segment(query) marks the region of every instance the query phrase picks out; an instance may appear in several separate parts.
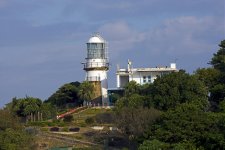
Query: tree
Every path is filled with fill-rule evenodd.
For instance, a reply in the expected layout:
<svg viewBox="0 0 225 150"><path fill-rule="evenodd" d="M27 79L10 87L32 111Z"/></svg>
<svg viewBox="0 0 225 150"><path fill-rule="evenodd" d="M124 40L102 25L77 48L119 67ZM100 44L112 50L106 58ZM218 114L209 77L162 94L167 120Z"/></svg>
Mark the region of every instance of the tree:
<svg viewBox="0 0 225 150"><path fill-rule="evenodd" d="M42 101L40 99L31 97L27 97L21 101L23 101L24 108L23 113L26 116L30 116L30 120L32 121L36 121L36 117L38 113L39 112L41 111L40 108L42 104Z"/></svg>
<svg viewBox="0 0 225 150"><path fill-rule="evenodd" d="M15 114L20 117L26 117L27 122L28 120L35 121L36 117L37 119L38 111L39 113L41 112L40 108L42 104L42 101L38 98L30 97L26 96L25 98L19 98L21 99L13 98L13 101L6 105L6 109L7 109Z"/></svg>
<svg viewBox="0 0 225 150"><path fill-rule="evenodd" d="M116 113L116 115L115 119L118 127L125 135L129 137L136 138L139 136L141 136L148 127L153 124L155 120L156 120L160 117L161 113L161 112L153 108L145 108L141 107L137 108L125 107Z"/></svg>
<svg viewBox="0 0 225 150"><path fill-rule="evenodd" d="M131 81L127 83L124 88L125 90L125 96L128 97L133 94L139 94L140 90L140 86L134 81Z"/></svg>
<svg viewBox="0 0 225 150"><path fill-rule="evenodd" d="M80 84L78 95L81 100L85 101L89 101L93 99L94 93L94 88L93 84L92 84L88 81L83 81L85 82L81 83L81 86Z"/></svg>
<svg viewBox="0 0 225 150"><path fill-rule="evenodd" d="M34 143L33 144L33 139L34 137L25 132L24 128L21 123L20 125L19 119L8 110L6 109L4 110L0 109L0 149L18 150L22 148L22 149L26 150L33 149Z"/></svg>
<svg viewBox="0 0 225 150"><path fill-rule="evenodd" d="M41 120L45 120L53 118L56 118L57 113L56 110L56 106L52 105L49 103L44 103L42 104L40 109L42 114L41 119Z"/></svg>
<svg viewBox="0 0 225 150"><path fill-rule="evenodd" d="M68 122L68 123L73 121L74 120L73 115L66 115L63 120L64 122Z"/></svg>
<svg viewBox="0 0 225 150"><path fill-rule="evenodd" d="M194 76L188 74L183 71L178 71L180 72L175 72L158 78L155 80L151 88L151 98L148 100L153 101L155 108L165 111L169 109L173 109L178 105L183 103L195 101L198 105L204 109L207 108L208 104L207 96L208 92L207 89L204 84L200 81Z"/></svg>
<svg viewBox="0 0 225 150"><path fill-rule="evenodd" d="M72 103L76 106L78 106L83 102L79 101L78 93L80 84L79 82L72 82L70 83L65 84L62 86L46 100L45 103L51 103L52 105L56 105L58 107L64 108L68 103Z"/></svg>
<svg viewBox="0 0 225 150"><path fill-rule="evenodd" d="M174 110L170 110L164 113L160 119L157 123L150 127L149 126L150 130L146 131L145 137L150 141L156 139L163 142L170 144L172 149L175 147L187 146L208 149L222 149L225 145L225 136L224 138L225 132L225 114L221 113L206 112L200 109L194 104L185 103L180 105Z"/></svg>
<svg viewBox="0 0 225 150"><path fill-rule="evenodd" d="M196 77L206 85L209 91L211 91L213 87L217 84L220 76L220 74L219 70L212 68L201 68L200 70L200 68L196 70L195 75Z"/></svg>
<svg viewBox="0 0 225 150"><path fill-rule="evenodd" d="M115 109L117 110L125 107L133 108L137 108L142 107L144 106L145 98L145 97L138 94L133 94L129 96L130 97L125 96L117 100L116 105L115 103L116 107Z"/></svg>
<svg viewBox="0 0 225 150"><path fill-rule="evenodd" d="M17 129L21 128L21 125L17 122L19 122L19 118L17 116L13 115L13 113L8 110L5 109L5 110L0 109L0 117L1 115L0 120L0 130L6 130L8 128L12 128Z"/></svg>
<svg viewBox="0 0 225 150"><path fill-rule="evenodd" d="M210 63L214 68L220 72L220 74L216 81L217 81L215 85L213 87L212 85L211 91L210 100L213 105L215 110L218 109L218 103L219 105L220 101L223 101L225 97L225 40L224 40L219 44L220 48L217 52L218 53L214 53L214 54L210 62Z"/></svg>
<svg viewBox="0 0 225 150"><path fill-rule="evenodd" d="M222 72L223 73L225 73L225 40L221 41L220 45L219 43L220 49L216 52L218 53L214 53L214 54L211 61L210 62L211 66L212 64L214 68Z"/></svg>
<svg viewBox="0 0 225 150"><path fill-rule="evenodd" d="M142 143L139 147L138 150L161 150L168 149L169 145L168 147L168 144L165 143L157 140L155 139L151 141L147 140Z"/></svg>

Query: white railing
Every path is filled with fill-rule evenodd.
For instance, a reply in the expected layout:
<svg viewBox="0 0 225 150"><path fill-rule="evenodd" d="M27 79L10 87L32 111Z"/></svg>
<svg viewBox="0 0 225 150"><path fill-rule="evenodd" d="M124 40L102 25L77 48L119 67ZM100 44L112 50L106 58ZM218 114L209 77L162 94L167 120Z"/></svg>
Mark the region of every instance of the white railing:
<svg viewBox="0 0 225 150"><path fill-rule="evenodd" d="M86 62L88 63L84 63L84 69L89 68L101 67L105 67L108 68L109 67L109 63L103 62Z"/></svg>
<svg viewBox="0 0 225 150"><path fill-rule="evenodd" d="M100 77L98 76L94 76L90 77L86 77L86 81L100 81Z"/></svg>

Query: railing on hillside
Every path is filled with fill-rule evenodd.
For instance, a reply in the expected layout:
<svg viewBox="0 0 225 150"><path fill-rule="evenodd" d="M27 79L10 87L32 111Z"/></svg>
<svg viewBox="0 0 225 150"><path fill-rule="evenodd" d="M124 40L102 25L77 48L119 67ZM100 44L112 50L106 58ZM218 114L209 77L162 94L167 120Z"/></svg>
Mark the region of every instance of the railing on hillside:
<svg viewBox="0 0 225 150"><path fill-rule="evenodd" d="M65 113L58 115L57 114L57 119L59 119L63 118L68 115L75 113L79 113L78 112L87 108L89 107L85 106L83 107L79 107L71 110Z"/></svg>

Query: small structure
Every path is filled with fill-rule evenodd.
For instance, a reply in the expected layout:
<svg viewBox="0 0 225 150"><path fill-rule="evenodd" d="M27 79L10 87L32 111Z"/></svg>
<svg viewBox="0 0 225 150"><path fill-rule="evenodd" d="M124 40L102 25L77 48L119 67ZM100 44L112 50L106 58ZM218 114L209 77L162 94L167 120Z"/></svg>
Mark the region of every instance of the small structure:
<svg viewBox="0 0 225 150"><path fill-rule="evenodd" d="M176 67L176 63L172 63L171 62L170 67L164 67L146 68L134 68L132 67L132 63L129 59L127 69L123 69L117 68L117 74L116 72L117 78L117 88L123 88L127 83L131 81L135 81L139 84L142 85L148 83L153 83L155 79L159 76L163 76L164 75L172 72L176 72L178 71Z"/></svg>
<svg viewBox="0 0 225 150"><path fill-rule="evenodd" d="M87 54L86 61L83 63L84 67L83 69L86 71L86 75L85 80L91 82L94 86L94 96L93 103L97 104L99 103L105 106L109 106L107 91L108 88L107 73L109 69L108 55L107 50L107 42L98 34L94 34L89 40L87 43Z"/></svg>

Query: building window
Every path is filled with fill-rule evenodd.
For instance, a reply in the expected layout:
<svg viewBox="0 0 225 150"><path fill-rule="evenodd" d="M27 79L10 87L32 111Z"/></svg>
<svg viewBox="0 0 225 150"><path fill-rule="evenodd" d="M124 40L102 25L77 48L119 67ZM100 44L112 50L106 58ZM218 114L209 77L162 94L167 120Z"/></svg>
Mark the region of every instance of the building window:
<svg viewBox="0 0 225 150"><path fill-rule="evenodd" d="M148 82L151 83L151 76L148 76Z"/></svg>
<svg viewBox="0 0 225 150"><path fill-rule="evenodd" d="M143 76L143 83L146 83L146 76Z"/></svg>

